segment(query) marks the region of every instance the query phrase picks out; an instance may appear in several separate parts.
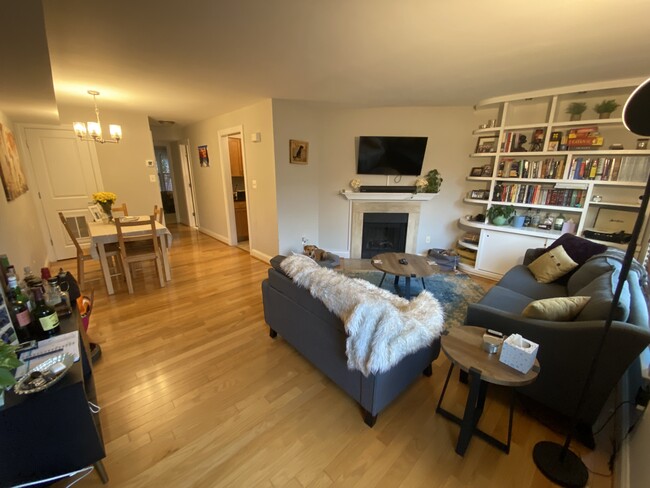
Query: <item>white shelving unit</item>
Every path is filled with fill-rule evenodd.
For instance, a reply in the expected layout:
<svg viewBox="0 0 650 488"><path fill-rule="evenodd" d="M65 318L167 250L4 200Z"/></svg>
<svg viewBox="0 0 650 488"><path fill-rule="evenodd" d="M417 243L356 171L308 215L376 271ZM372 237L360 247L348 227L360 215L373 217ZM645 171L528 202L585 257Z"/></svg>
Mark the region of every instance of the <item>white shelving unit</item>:
<svg viewBox="0 0 650 488"><path fill-rule="evenodd" d="M519 214L539 210L542 217L562 214L576 223L576 235L584 236L584 231L594 228L598 211L603 209L636 214L650 168L650 150L636 149L639 137L626 130L621 117L623 105L631 93L643 80L632 80L575 86L490 99L479 102L474 109L486 120L497 120L496 126L473 131L477 149L470 155L476 168L490 168L478 176L467 176L467 180L475 183L474 191L483 191L487 199L472 198L468 194L463 200L466 204L475 205L478 213L484 213L493 205L513 205ZM458 240L459 247L476 251L475 263L461 265L465 270L497 279L513 265L521 261L528 247L545 247L561 235L561 231L545 230L529 227L496 226L461 218L458 224L463 231L480 234L478 244ZM612 99L620 105L610 118L599 119L593 108L599 102ZM582 120L571 120L567 109L572 102L585 102L587 107ZM648 238L643 236L636 256L645 256ZM608 246L624 248L626 245L604 242ZM525 136L526 142L519 144L519 136ZM623 220L629 220L630 215L622 213ZM551 138L558 131L562 137Z"/></svg>

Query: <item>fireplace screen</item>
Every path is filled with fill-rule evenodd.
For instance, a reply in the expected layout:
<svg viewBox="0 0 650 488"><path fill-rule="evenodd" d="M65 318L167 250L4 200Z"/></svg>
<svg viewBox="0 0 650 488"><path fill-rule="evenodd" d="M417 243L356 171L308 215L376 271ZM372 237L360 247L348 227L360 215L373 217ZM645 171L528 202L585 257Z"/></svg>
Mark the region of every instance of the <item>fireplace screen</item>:
<svg viewBox="0 0 650 488"><path fill-rule="evenodd" d="M362 258L370 258L377 254L389 252L405 252L408 218L408 213L364 213L363 217Z"/></svg>

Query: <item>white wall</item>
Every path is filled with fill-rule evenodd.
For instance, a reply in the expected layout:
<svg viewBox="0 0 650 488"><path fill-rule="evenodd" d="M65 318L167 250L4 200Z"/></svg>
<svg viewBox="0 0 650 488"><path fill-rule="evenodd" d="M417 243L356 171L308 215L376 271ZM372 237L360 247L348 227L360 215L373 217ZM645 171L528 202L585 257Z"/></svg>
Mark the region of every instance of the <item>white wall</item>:
<svg viewBox="0 0 650 488"><path fill-rule="evenodd" d="M321 163L321 136L322 132L320 112L317 107L301 102L282 100L273 100L273 111L275 147L279 249L281 254L300 250L302 237L306 238L310 244L320 245L319 228L319 208L320 204L319 189L320 173L326 170ZM289 139L305 141L309 143L307 165L289 163Z"/></svg>
<svg viewBox="0 0 650 488"><path fill-rule="evenodd" d="M184 131L184 135L189 141L189 147L194 175L196 196L200 230L221 240L227 241L228 229L226 216L227 202L233 198L229 190L225 195L219 147L219 131L243 125L243 150L245 165L251 255L264 260L272 258L278 251L278 227L276 197L276 181L274 155L272 104L270 99L227 114L220 115L198 123L187 126ZM199 167L198 150L199 145L207 145L210 162L210 166L206 168ZM261 142L251 142L250 135L258 131L261 135ZM230 188L230 181L226 187Z"/></svg>
<svg viewBox="0 0 650 488"><path fill-rule="evenodd" d="M31 179L26 163L27 160L19 144L19 154L30 191L10 202L7 201L3 189L0 189L0 254L6 254L9 258L11 263L15 265L20 277L25 266L30 266L34 272L38 274L40 268L46 265L48 252L44 237L39 226L34 192L35 184ZM17 133L12 121L0 111L0 123L10 129L17 138Z"/></svg>
<svg viewBox="0 0 650 488"><path fill-rule="evenodd" d="M130 215L152 215L154 205L161 206L160 188L157 178L157 166L147 167L145 163L148 159L155 161L152 137L147 115L130 112L114 111L105 111L100 109L103 130L108 130L108 124L114 123L122 126L123 138L119 144L105 144L87 143L96 145L96 150L104 187L102 191L109 191L117 194L117 205L126 201ZM87 107L62 106L59 110L62 125L71 124L76 120L84 121L91 120L94 114L91 106ZM155 177L154 182L150 181L151 174Z"/></svg>
<svg viewBox="0 0 650 488"><path fill-rule="evenodd" d="M317 221L317 245L326 250L345 255L349 252L349 201L339 194L341 189L349 189L349 181L357 176L364 185L386 185L387 176L356 175L356 138L362 135L416 135L429 137L422 174L437 167L444 180L440 193L430 201L422 203L419 234L417 240L417 253L433 247L452 248L461 231L457 227L457 219L468 213L478 213L479 209L462 203L463 195L473 186L464 180L472 166L479 166L484 162L468 158L476 143L471 131L478 126L472 107L347 108L336 106L274 100L274 127L276 135L276 166L278 173L278 202L280 229L280 253L300 250L300 236L312 231ZM310 141L310 161L307 168L288 164L288 138L302 138ZM412 185L416 178L402 177L401 183L388 180L391 185ZM425 242L426 236L430 236L430 243Z"/></svg>

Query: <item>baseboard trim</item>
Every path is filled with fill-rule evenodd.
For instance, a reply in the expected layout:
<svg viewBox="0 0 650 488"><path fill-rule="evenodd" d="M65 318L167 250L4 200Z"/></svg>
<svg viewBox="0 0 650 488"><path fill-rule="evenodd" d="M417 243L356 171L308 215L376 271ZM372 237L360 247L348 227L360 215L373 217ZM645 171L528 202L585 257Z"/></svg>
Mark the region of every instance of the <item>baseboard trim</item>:
<svg viewBox="0 0 650 488"><path fill-rule="evenodd" d="M199 232L200 232L228 245L230 245L228 238L203 227L198 228Z"/></svg>
<svg viewBox="0 0 650 488"><path fill-rule="evenodd" d="M251 257L253 257L262 261L268 264L270 264L270 262L272 258L272 256L267 255L258 251L251 249L250 252Z"/></svg>

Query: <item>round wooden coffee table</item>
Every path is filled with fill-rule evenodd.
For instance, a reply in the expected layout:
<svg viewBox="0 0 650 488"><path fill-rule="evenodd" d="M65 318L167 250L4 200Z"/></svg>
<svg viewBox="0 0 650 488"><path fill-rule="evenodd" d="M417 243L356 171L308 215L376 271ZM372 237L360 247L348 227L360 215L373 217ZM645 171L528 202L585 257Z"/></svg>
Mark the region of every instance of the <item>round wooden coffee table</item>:
<svg viewBox="0 0 650 488"><path fill-rule="evenodd" d="M424 278L433 274L437 271L429 263L427 258L422 256L404 253L383 253L372 257L371 262L374 267L384 273L380 282L379 287L382 285L387 273L391 274L395 276L394 286L397 288L400 276L405 278L405 290L404 297L410 300L410 282L411 278L421 278L423 287L426 290ZM400 263L400 259L405 259L407 264Z"/></svg>
<svg viewBox="0 0 650 488"><path fill-rule="evenodd" d="M539 362L535 360L534 366L528 373L524 374L504 364L499 361L499 352L490 355L482 349L483 335L486 329L480 327L466 326L450 327L447 334L441 337L441 347L451 364L437 407L436 412L460 425L461 429L455 451L462 456L466 450L472 435L476 435L505 452L509 453L511 441L515 393L514 387L520 387L534 382L538 375L540 368ZM488 383L512 387L512 392L510 406L507 444L479 430L477 425L483 411ZM462 420L441 406L454 365L467 372L469 377L469 391L464 413Z"/></svg>

